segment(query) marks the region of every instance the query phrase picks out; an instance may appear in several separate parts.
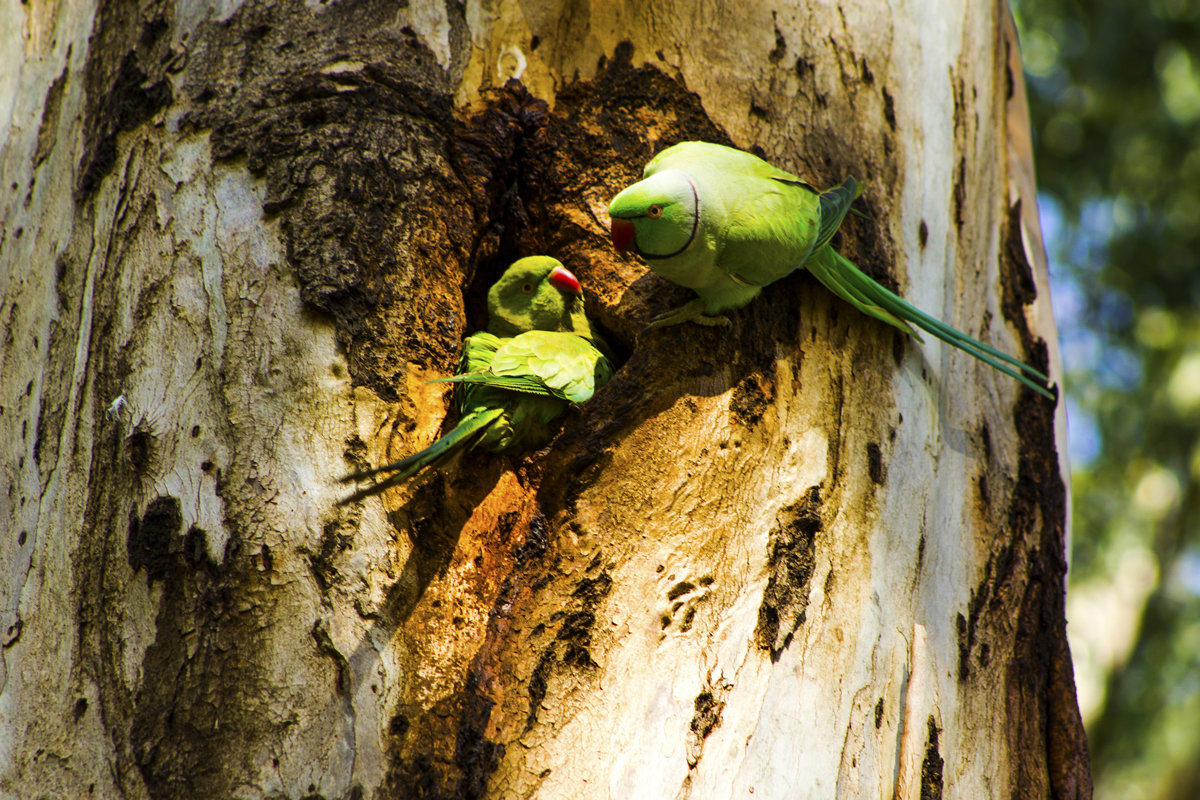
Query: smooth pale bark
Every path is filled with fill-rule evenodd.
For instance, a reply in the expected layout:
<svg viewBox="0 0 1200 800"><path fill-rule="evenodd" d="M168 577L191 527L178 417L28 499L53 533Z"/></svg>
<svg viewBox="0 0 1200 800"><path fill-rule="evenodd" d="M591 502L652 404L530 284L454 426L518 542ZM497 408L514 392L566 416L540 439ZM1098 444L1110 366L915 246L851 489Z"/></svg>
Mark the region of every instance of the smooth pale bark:
<svg viewBox="0 0 1200 800"><path fill-rule="evenodd" d="M1063 412L969 357L932 341L920 345L854 312L805 275L788 276L734 318L733 330L681 327L637 336L649 316L687 298L606 243L606 203L662 145L692 137L734 143L825 186L855 174L869 220L851 219L838 247L927 312L1059 374L1015 35L1003 4L917 2L807 5L579 2L264 3L6 3L0 6L0 366L1 518L0 789L6 796L185 797L1089 797L1090 784L1063 625L1067 500ZM482 323L482 293L510 259L539 252L561 256L579 276L624 365L612 384L568 419L551 447L520 459L471 454L441 476L344 508L336 475L413 452L435 439L448 409L442 384L463 335Z"/></svg>

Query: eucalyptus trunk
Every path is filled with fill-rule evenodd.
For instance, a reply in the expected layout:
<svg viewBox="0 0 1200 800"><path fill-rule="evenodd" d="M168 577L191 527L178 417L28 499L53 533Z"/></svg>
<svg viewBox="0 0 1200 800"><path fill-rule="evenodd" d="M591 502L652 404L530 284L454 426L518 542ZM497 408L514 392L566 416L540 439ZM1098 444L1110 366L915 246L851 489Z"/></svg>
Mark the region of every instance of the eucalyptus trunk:
<svg viewBox="0 0 1200 800"><path fill-rule="evenodd" d="M1059 375L1016 38L1003 3L792 4L534 0L308 3L78 0L0 6L0 320L0 517L6 578L0 590L0 792L11 797L188 798L504 798L1089 797L1090 780L1063 623L1068 515L1063 409L936 340L921 345L842 303L803 272L777 282L722 329L688 325L639 334L650 317L689 298L608 245L606 203L665 145L696 138L744 147L822 187L854 174L866 191L837 248L925 311ZM415 452L438 436L450 409L445 383L464 335L485 324L484 292L512 259L554 254L576 273L622 368L543 451L513 458L474 451L438 475L344 507L339 474Z"/></svg>

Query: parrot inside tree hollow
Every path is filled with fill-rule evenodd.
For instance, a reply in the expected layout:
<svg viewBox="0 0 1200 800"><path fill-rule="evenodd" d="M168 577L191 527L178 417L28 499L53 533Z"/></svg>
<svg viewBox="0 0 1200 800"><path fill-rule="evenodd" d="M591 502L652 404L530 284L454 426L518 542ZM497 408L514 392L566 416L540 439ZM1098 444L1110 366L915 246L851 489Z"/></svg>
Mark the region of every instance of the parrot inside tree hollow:
<svg viewBox="0 0 1200 800"><path fill-rule="evenodd" d="M966 352L1053 400L1047 375L929 316L873 280L831 247L830 242L861 189L852 177L826 193L746 152L712 143L684 142L665 149L646 165L642 180L621 191L610 204L612 242L618 251L634 250L663 278L696 291L698 298L651 321L651 328L691 321L707 325L730 324L720 313L746 305L767 285L800 268L806 268L828 289L863 312L892 325L922 341L914 326Z"/></svg>
<svg viewBox="0 0 1200 800"><path fill-rule="evenodd" d="M457 374L434 382L457 382L460 420L453 429L424 450L390 464L346 475L344 483L387 472L395 473L356 492L341 502L352 502L408 480L426 468L436 466L477 445L498 453L521 452L544 444L553 436L550 424L572 404L586 401L613 376L613 365L600 349L605 347L586 317L580 282L554 258L534 255L514 262L488 292L488 331L474 333L464 341Z"/></svg>

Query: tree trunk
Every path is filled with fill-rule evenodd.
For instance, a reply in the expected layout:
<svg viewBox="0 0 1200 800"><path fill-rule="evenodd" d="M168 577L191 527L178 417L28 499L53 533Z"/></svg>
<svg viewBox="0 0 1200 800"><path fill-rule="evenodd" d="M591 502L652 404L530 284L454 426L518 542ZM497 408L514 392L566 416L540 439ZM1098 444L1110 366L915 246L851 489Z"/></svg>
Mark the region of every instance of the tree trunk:
<svg viewBox="0 0 1200 800"><path fill-rule="evenodd" d="M0 320L3 558L0 787L6 796L202 798L1088 797L1091 789L1063 624L1067 498L1062 409L937 341L921 345L854 311L801 272L776 283L723 330L684 326L637 335L649 317L688 298L607 244L606 203L666 144L699 138L748 148L824 187L852 174L865 182L865 218L849 221L837 247L932 315L1058 374L1015 36L1003 3L828 4L773 10L773 4L532 0L307 3L88 2L7 4L0 11L0 104L11 121L0 139ZM462 336L484 324L484 291L511 260L539 252L557 256L579 275L622 367L613 382L567 418L551 446L521 458L473 452L437 476L343 508L340 473L414 452L434 440L448 413L444 385L424 382L452 371Z"/></svg>

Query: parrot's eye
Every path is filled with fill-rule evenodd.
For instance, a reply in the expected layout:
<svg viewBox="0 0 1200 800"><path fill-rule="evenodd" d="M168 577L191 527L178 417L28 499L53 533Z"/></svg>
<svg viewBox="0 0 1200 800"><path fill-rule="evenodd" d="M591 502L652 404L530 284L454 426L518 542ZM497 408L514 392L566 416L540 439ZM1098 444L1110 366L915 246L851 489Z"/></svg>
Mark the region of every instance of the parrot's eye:
<svg viewBox="0 0 1200 800"><path fill-rule="evenodd" d="M655 204L648 207L646 214L650 219L657 219L661 217L662 213L662 209L659 205Z"/></svg>
<svg viewBox="0 0 1200 800"><path fill-rule="evenodd" d="M533 293L535 289L535 285L531 282L526 281L520 286L522 293L527 295Z"/></svg>

